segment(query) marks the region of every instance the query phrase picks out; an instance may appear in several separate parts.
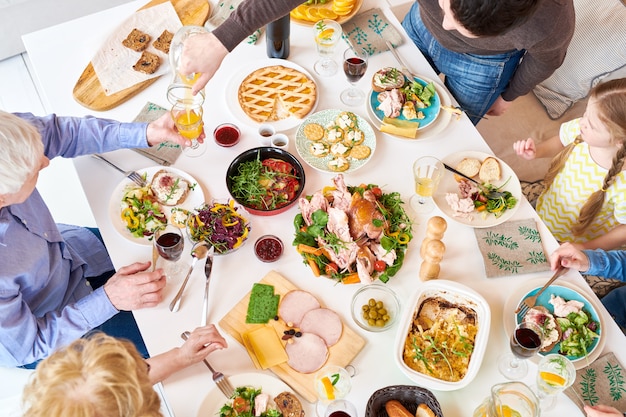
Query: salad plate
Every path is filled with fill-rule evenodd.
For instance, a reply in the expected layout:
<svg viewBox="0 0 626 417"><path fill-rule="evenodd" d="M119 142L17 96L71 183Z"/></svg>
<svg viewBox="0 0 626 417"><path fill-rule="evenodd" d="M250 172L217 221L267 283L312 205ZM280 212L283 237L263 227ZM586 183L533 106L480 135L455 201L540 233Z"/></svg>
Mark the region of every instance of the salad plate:
<svg viewBox="0 0 626 417"><path fill-rule="evenodd" d="M333 123L339 114L345 112L344 110L334 109L327 109L313 114L306 118L299 127L296 133L296 149L300 157L310 166L319 171L329 173L337 172L329 168L328 163L334 157L330 154L321 157L313 155L310 150L312 142L306 136L304 132L306 126L311 123L319 124L324 128ZM352 172L364 166L372 157L376 148L376 136L373 129L367 121L359 115L352 113L356 118L356 122L357 128L363 132L364 139L361 145L369 147L370 151L369 156L363 159L357 159L350 157L345 158L349 161L349 167L341 172Z"/></svg>
<svg viewBox="0 0 626 417"><path fill-rule="evenodd" d="M601 355L606 340L603 317L599 314L600 308L598 303L593 297L587 296L581 288L562 279L558 285L552 285L545 290L537 299L537 306L545 306L551 313L554 311L553 307L549 302L551 295L559 296L566 301L575 300L582 302L584 305L583 310L589 313L592 319L599 324L599 329L596 331L600 337L594 340L591 346L591 350L587 356L578 357L568 356L578 370L594 361ZM513 291L505 303L503 311L503 321L505 330L508 336L512 333L519 320L515 311L517 307L524 298L536 294L545 283L546 277L526 281ZM541 357L551 353L558 353L560 348L560 343L557 343L555 347L549 352L541 352L530 359L537 363Z"/></svg>
<svg viewBox="0 0 626 417"><path fill-rule="evenodd" d="M189 192L182 204L175 206L162 206L163 212L169 223L172 210L175 207L191 210L201 205L206 201L204 193L198 182L192 176L185 172L171 167L154 166L143 169L137 170L139 174L146 177L148 185L156 172L164 169L185 179L193 187ZM109 203L109 217L114 228L120 235L132 242L142 245L151 245L152 241L147 237L136 237L130 232L121 216L122 206L122 201L127 187L132 186L136 186L130 179L124 178L116 187L112 193Z"/></svg>
<svg viewBox="0 0 626 417"><path fill-rule="evenodd" d="M231 384L236 388L238 387L249 386L259 389L271 396L272 399L282 392L290 392L295 394L300 401L305 412L305 416L314 416L314 410L310 403L304 401L285 383L279 379L273 376L265 374L252 372L233 375L228 377ZM227 399L217 386L213 386L207 394L200 406L197 415L199 417L219 417L222 406L227 403Z"/></svg>
<svg viewBox="0 0 626 417"><path fill-rule="evenodd" d="M478 151L462 151L442 158L442 162L454 168L465 158L475 158L482 162L488 157L492 157L498 160L501 170L501 179L492 184L497 187L504 185L502 191L509 191L517 200L516 205L512 208L506 210L498 217L491 213L484 212L480 213L475 211L471 213L471 217L461 217L455 216L455 212L450 206L446 200L446 194L451 193L459 194L458 183L455 179L453 173L446 171L443 175L439 184L433 195L433 201L442 212L450 219L456 222L475 228L485 228L495 226L509 220L515 213L521 202L523 196L519 180L516 174L505 162L498 158L486 153Z"/></svg>

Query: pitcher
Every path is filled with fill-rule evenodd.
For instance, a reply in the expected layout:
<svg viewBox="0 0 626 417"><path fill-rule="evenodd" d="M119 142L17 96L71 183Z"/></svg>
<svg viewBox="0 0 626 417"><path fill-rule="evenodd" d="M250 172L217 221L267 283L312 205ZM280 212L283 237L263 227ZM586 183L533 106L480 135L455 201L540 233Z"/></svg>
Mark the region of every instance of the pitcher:
<svg viewBox="0 0 626 417"><path fill-rule="evenodd" d="M522 382L508 382L494 385L491 389L491 395L485 399L477 409L473 412L473 417L539 417L539 402L532 389Z"/></svg>

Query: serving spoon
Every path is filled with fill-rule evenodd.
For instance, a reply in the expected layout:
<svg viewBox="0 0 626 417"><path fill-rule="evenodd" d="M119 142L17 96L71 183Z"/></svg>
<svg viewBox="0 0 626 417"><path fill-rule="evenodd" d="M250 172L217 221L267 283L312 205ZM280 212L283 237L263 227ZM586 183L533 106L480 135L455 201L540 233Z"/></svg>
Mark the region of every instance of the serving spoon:
<svg viewBox="0 0 626 417"><path fill-rule="evenodd" d="M169 306L170 311L175 312L179 309L183 293L186 286L189 278L197 261L200 259L204 259L207 255L209 250L207 242L199 242L194 245L191 252L193 259L183 282L178 292L174 298L171 302Z"/></svg>

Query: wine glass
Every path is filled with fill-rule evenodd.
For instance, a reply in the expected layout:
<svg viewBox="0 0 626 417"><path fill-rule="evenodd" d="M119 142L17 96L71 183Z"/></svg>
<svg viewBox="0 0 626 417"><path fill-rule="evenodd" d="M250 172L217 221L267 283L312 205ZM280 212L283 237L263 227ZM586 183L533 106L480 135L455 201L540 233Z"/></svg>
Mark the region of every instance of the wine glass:
<svg viewBox="0 0 626 417"><path fill-rule="evenodd" d="M356 406L352 403L344 399L339 399L341 400L336 400L330 403L326 409L323 417L358 417Z"/></svg>
<svg viewBox="0 0 626 417"><path fill-rule="evenodd" d="M171 112L172 118L181 136L191 140L191 146L184 149L184 155L191 157L197 157L205 153L206 145L200 143L197 139L202 134L204 125L202 120L203 114L204 92L201 91L195 96L191 94L191 85L176 85L169 88L168 93L168 98L172 104Z"/></svg>
<svg viewBox="0 0 626 417"><path fill-rule="evenodd" d="M444 168L442 162L436 158L431 156L425 156L417 159L413 165L413 173L415 184L415 189L416 195L412 196L410 200L410 205L416 213L427 213L433 210L434 206L432 199L435 190L438 185L443 174Z"/></svg>
<svg viewBox="0 0 626 417"><path fill-rule="evenodd" d="M314 65L314 69L316 73L322 76L327 77L334 75L338 69L338 65L333 58L336 46L341 38L342 32L342 28L336 21L328 19L322 19L315 23L314 28L314 35L318 54L320 58Z"/></svg>
<svg viewBox="0 0 626 417"><path fill-rule="evenodd" d="M316 410L319 417L324 417L326 407L334 401L344 399L351 390L351 378L354 374L343 368L335 365L327 365L317 372L314 379L315 388L318 395L318 401L316 405Z"/></svg>
<svg viewBox="0 0 626 417"><path fill-rule="evenodd" d="M517 380L522 378L528 373L528 366L524 360L531 357L539 351L542 344L543 334L542 330L538 325L531 322L522 322L517 325L512 334L510 340L511 353L506 354L501 356L498 361L498 365L500 373L507 378L513 380Z"/></svg>
<svg viewBox="0 0 626 417"><path fill-rule="evenodd" d="M341 100L345 105L352 106L360 105L365 100L365 93L356 87L356 83L363 77L367 69L368 54L367 50L358 48L356 49L349 48L344 51L343 58L343 68L351 87L343 91L340 96Z"/></svg>
<svg viewBox="0 0 626 417"><path fill-rule="evenodd" d="M558 354L548 354L539 361L537 376L537 394L540 401L540 405L542 413L548 411L553 408L556 402L556 396L573 384L576 378L576 370L572 362L565 356Z"/></svg>
<svg viewBox="0 0 626 417"><path fill-rule="evenodd" d="M160 259L162 259L164 263L162 267L167 277L171 277L178 274L181 269L178 263L184 248L184 239L181 228L172 225L168 225L164 228L159 230L154 234L153 243Z"/></svg>

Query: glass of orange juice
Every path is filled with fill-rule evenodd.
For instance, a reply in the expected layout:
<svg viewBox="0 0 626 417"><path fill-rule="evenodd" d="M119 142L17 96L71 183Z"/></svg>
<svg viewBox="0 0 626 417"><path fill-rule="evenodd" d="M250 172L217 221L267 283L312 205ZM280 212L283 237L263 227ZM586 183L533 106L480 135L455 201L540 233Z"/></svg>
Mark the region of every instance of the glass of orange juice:
<svg viewBox="0 0 626 417"><path fill-rule="evenodd" d="M200 92L194 96L191 93L191 86L179 85L176 90L172 89L168 90L168 97L172 103L171 115L179 133L184 137L191 140L191 146L184 149L185 156L196 157L202 155L205 151L206 145L202 144L197 140L203 131L203 113L204 93Z"/></svg>
<svg viewBox="0 0 626 417"><path fill-rule="evenodd" d="M434 206L432 197L436 189L443 174L444 168L442 162L436 158L431 156L424 156L416 160L413 165L413 173L415 184L415 188L416 194L410 200L411 206L416 213L427 213L433 210Z"/></svg>
<svg viewBox="0 0 626 417"><path fill-rule="evenodd" d="M314 65L314 69L317 74L327 77L335 74L338 70L338 65L333 58L335 52L336 46L341 38L342 32L342 28L336 21L329 19L322 19L315 23L314 28L314 38L316 42L317 50L320 59Z"/></svg>

